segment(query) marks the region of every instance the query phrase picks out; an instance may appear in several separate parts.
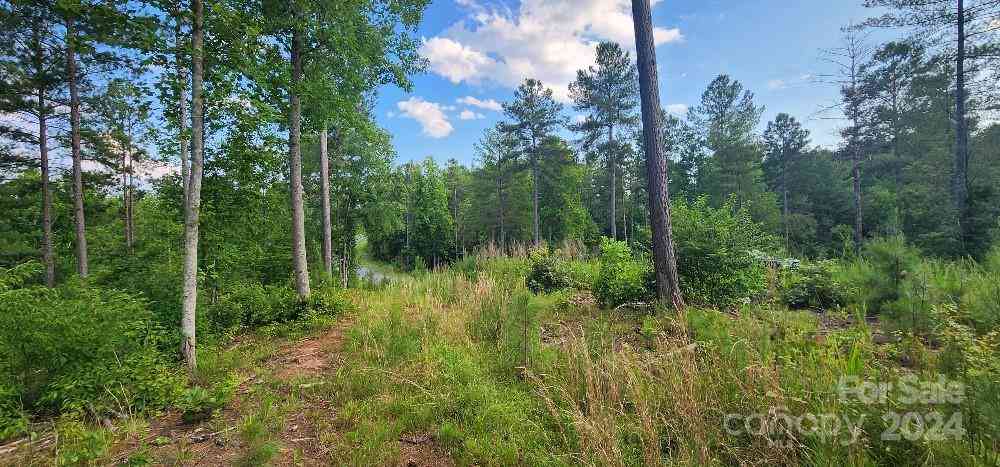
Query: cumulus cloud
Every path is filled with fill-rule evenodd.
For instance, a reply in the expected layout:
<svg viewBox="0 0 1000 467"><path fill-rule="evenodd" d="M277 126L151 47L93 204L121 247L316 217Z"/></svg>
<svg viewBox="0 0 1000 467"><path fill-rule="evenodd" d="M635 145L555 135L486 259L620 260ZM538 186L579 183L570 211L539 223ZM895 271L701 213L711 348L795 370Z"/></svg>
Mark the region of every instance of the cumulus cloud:
<svg viewBox="0 0 1000 467"><path fill-rule="evenodd" d="M466 96L455 100L459 103L487 110L496 111L498 112L502 110L502 105L497 101L493 99L481 100L472 96Z"/></svg>
<svg viewBox="0 0 1000 467"><path fill-rule="evenodd" d="M684 104L668 104L665 108L667 113L678 117L687 115L688 110L688 105Z"/></svg>
<svg viewBox="0 0 1000 467"><path fill-rule="evenodd" d="M773 90L778 90L783 89L787 87L787 83L783 80L779 79L772 79L767 82L768 89Z"/></svg>
<svg viewBox="0 0 1000 467"><path fill-rule="evenodd" d="M439 104L426 101L418 97L412 97L406 100L398 102L397 107L401 116L416 120L421 125L423 134L436 139L446 137L452 133L453 127Z"/></svg>
<svg viewBox="0 0 1000 467"><path fill-rule="evenodd" d="M523 0L516 11L489 9L471 0L462 3L471 13L438 36L424 40L420 53L428 59L431 70L455 83L465 82L474 84L489 81L508 87L514 87L528 77L539 79L553 90L556 97L564 101L569 100L567 85L575 78L575 72L593 63L596 44L602 40L616 41L628 49L635 47L630 0ZM654 27L654 40L656 45L683 40L680 30Z"/></svg>
<svg viewBox="0 0 1000 467"><path fill-rule="evenodd" d="M484 119L485 115L473 111L468 109L464 109L459 115L460 120L471 120Z"/></svg>

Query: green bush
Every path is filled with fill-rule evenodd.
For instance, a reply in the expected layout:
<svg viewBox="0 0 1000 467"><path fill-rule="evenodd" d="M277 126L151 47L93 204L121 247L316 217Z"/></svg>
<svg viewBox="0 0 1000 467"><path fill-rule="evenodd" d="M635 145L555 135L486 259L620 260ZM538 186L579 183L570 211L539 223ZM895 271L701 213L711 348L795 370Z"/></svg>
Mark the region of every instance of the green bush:
<svg viewBox="0 0 1000 467"><path fill-rule="evenodd" d="M653 278L651 261L646 258L635 258L627 244L604 237L601 242L600 268L593 288L593 292L599 303L604 306L614 307L627 303L648 301L652 295L652 282Z"/></svg>
<svg viewBox="0 0 1000 467"><path fill-rule="evenodd" d="M74 281L54 289L36 286L20 288L7 271L0 271L4 288L0 288L0 356L0 412L5 424L19 418L10 409L20 407L29 412L85 412L92 415L120 414L163 406L173 400L183 384L183 378L173 369L169 358L159 350L168 333L159 326L143 300L122 292L92 288Z"/></svg>
<svg viewBox="0 0 1000 467"><path fill-rule="evenodd" d="M847 293L843 285L833 278L833 264L828 261L817 262L800 264L797 268L782 269L782 285L781 296L785 304L791 308L796 309L808 308L815 309L827 309L844 305L846 301Z"/></svg>
<svg viewBox="0 0 1000 467"><path fill-rule="evenodd" d="M710 206L704 197L690 204L680 200L673 203L672 213L673 235L681 288L686 300L691 303L724 307L760 296L767 288L767 276L765 266L753 256L752 251L767 251L773 249L773 239L765 233L761 225L753 221L745 210L735 211L730 202L717 209Z"/></svg>
<svg viewBox="0 0 1000 467"><path fill-rule="evenodd" d="M549 252L547 248L541 247L532 250L528 256L532 267L525 279L526 286L534 293L550 292L574 286L565 261Z"/></svg>
<svg viewBox="0 0 1000 467"><path fill-rule="evenodd" d="M231 331L243 328L253 328L271 323L287 321L296 318L300 312L298 295L289 287L266 285L248 281L231 285L219 298L218 303L208 308L208 319L214 330L221 331Z"/></svg>

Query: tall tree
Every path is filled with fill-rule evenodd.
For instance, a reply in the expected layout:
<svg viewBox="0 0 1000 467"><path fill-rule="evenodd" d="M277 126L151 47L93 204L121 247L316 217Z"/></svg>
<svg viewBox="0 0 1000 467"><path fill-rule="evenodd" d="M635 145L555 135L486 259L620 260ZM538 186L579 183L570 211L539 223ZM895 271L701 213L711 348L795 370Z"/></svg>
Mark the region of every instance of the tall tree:
<svg viewBox="0 0 1000 467"><path fill-rule="evenodd" d="M871 128L870 107L863 91L863 67L871 55L871 50L866 41L866 37L860 34L856 28L849 27L844 30L841 46L824 52L827 60L836 66L836 73L832 78L833 82L840 87L841 101L836 107L842 110L847 123L841 130L843 140L842 154L851 161L855 212L853 236L855 251L860 252L864 233L861 164L871 142Z"/></svg>
<svg viewBox="0 0 1000 467"><path fill-rule="evenodd" d="M969 102L974 94L982 105L980 109L1000 109L996 84L1000 69L987 67L987 63L1000 61L1000 45L997 41L1000 15L1000 1L994 0L865 0L865 6L888 9L888 13L868 19L863 25L871 27L910 29L919 40L934 45L953 61L955 73L954 100L954 138L951 195L962 237L966 236L969 213Z"/></svg>
<svg viewBox="0 0 1000 467"><path fill-rule="evenodd" d="M476 143L475 148L478 159L481 166L480 174L484 174L491 183L497 200L496 207L496 234L493 238L499 245L502 250L506 250L507 246L507 198L508 182L511 178L516 160L516 140L511 133L504 131L503 123L486 130L480 141Z"/></svg>
<svg viewBox="0 0 1000 467"><path fill-rule="evenodd" d="M769 123L763 135L763 140L765 148L765 167L771 166L771 173L778 173L771 185L776 187L782 202L782 220L786 250L790 247L789 242L790 233L789 218L790 211L788 181L788 174L791 167L802 154L809 142L808 133L795 118L785 113L781 113L776 116L775 120Z"/></svg>
<svg viewBox="0 0 1000 467"><path fill-rule="evenodd" d="M638 85L635 66L632 62L629 54L614 42L601 42L596 48L596 63L585 70L578 70L576 80L570 84L569 89L576 111L588 112L583 121L571 127L575 130L583 133L582 146L592 147L603 134L607 137L602 151L605 159L609 180L608 215L610 236L617 239L616 189L618 184L616 180L620 147L615 138L615 129L634 125L638 120L636 111L639 104Z"/></svg>
<svg viewBox="0 0 1000 467"><path fill-rule="evenodd" d="M531 174L532 182L533 238L534 245L540 244L539 213L539 163L543 153L540 146L543 140L565 123L561 113L563 105L554 100L551 89L545 88L540 81L528 78L524 81L515 92L513 102L503 104L504 113L511 121L502 128L517 137L521 154L526 161Z"/></svg>
<svg viewBox="0 0 1000 467"><path fill-rule="evenodd" d="M667 176L668 167L663 151L661 111L651 13L649 0L632 0L633 23L635 33L643 128L643 144L646 160L655 275L657 297L661 302L670 303L678 312L685 307L680 289L672 233L669 192Z"/></svg>
<svg viewBox="0 0 1000 467"><path fill-rule="evenodd" d="M196 319L198 280L198 249L204 143L204 113L205 107L203 97L204 63L205 50L204 43L204 5L202 0L191 0L192 23L191 34L191 68L192 100L191 123L192 137L189 181L184 205L185 217L185 256L183 276L182 341L181 350L188 367L193 371L196 367Z"/></svg>
<svg viewBox="0 0 1000 467"><path fill-rule="evenodd" d="M41 180L41 220L42 232L40 250L45 272L45 283L50 287L55 286L55 256L52 232L52 191L50 183L49 123L54 116L53 104L61 88L63 53L53 32L51 11L44 3L22 2L5 2L0 8L0 24L3 30L0 34L0 87L4 88L0 95L0 111L10 114L21 115L37 120L37 137L32 137L18 128L0 124L0 134L14 140L37 145Z"/></svg>
<svg viewBox="0 0 1000 467"><path fill-rule="evenodd" d="M66 4L60 6L65 29L66 79L69 90L70 130L72 166L72 177L76 248L77 272L82 277L87 277L89 273L89 268L84 201L82 165L80 77L79 75L77 51L81 44L81 35L78 30L80 24L79 15L80 11L79 5Z"/></svg>

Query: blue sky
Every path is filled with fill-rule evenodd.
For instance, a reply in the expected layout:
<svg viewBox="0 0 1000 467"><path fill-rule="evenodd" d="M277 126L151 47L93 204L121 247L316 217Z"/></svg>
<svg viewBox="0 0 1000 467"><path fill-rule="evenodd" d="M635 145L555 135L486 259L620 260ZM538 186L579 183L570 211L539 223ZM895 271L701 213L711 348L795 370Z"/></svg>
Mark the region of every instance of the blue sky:
<svg viewBox="0 0 1000 467"><path fill-rule="evenodd" d="M613 39L632 49L630 0L435 0L428 8L418 34L424 40L421 52L432 64L425 73L415 77L412 93L393 88L382 89L376 108L378 122L391 132L401 162L431 156L440 161L455 158L468 164L474 160L473 146L484 130L503 117L493 104L509 100L517 83L527 77L538 77L565 99L566 85L577 69L591 62L595 41ZM821 50L838 46L842 26L863 20L877 12L863 7L860 0L655 0L653 11L662 104L676 113L697 102L706 85L718 74L730 74L755 93L757 102L766 106L764 122L784 111L803 121L812 134L814 145L835 146L837 121L818 117L817 110L837 100L836 87L817 82L817 76L833 71L821 58ZM567 103L567 115L572 115L571 106Z"/></svg>

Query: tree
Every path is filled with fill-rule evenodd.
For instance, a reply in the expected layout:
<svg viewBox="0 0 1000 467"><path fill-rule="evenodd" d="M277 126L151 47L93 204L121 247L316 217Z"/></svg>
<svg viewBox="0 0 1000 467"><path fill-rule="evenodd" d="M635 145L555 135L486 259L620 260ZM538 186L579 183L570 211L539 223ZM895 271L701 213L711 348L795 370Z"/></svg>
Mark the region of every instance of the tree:
<svg viewBox="0 0 1000 467"><path fill-rule="evenodd" d="M912 30L916 38L936 46L953 61L955 73L954 104L955 111L953 120L955 128L951 185L951 197L957 216L961 237L966 237L969 212L969 98L977 93L983 109L998 109L998 102L990 102L996 98L997 70L985 67L988 62L1000 60L1000 45L995 41L999 28L996 23L1000 17L1000 1L994 0L865 0L866 7L889 9L887 13L867 20L862 26L884 28L903 28Z"/></svg>
<svg viewBox="0 0 1000 467"><path fill-rule="evenodd" d="M836 75L831 80L840 87L841 102L837 107L841 108L848 124L840 130L843 141L841 152L852 164L851 174L853 182L855 215L853 237L856 252L860 252L864 234L863 223L862 181L861 166L864 156L871 144L871 126L870 109L862 89L863 67L872 53L866 42L866 38L857 32L856 28L845 28L841 47L825 51L826 59L837 67Z"/></svg>
<svg viewBox="0 0 1000 467"><path fill-rule="evenodd" d="M571 128L583 133L582 143L583 147L592 147L601 136L606 134L607 139L602 149L606 164L609 180L609 230L612 238L617 238L616 191L617 186L616 175L618 168L618 155L621 151L620 145L616 144L615 133L616 128L633 126L637 121L636 109L638 105L638 84L635 67L629 55L617 43L603 42L597 45L596 56L596 66L592 65L586 70L578 70L576 80L570 84L569 89L576 110L586 112L585 120Z"/></svg>
<svg viewBox="0 0 1000 467"><path fill-rule="evenodd" d="M755 221L762 222L770 228L778 229L779 215L773 193L768 191L764 180L761 162L763 158L759 139L755 131L765 107L755 105L753 92L744 89L741 83L726 75L720 75L712 81L702 95L700 104L688 110L688 120L697 132L702 142L705 155L697 159L696 178L699 192L708 195L713 205L719 207L733 199L732 207L738 210L746 207Z"/></svg>
<svg viewBox="0 0 1000 467"><path fill-rule="evenodd" d="M552 90L545 87L540 81L533 79L526 79L515 92L513 102L503 104L504 113L511 121L503 126L504 130L516 136L520 154L527 159L527 164L531 173L532 183L533 231L533 244L540 245L539 215L539 160L543 155L541 149L541 142L564 123L561 113L563 106L554 100Z"/></svg>
<svg viewBox="0 0 1000 467"><path fill-rule="evenodd" d="M475 149L482 168L477 172L484 176L493 186L492 190L496 197L496 234L495 238L502 250L507 249L507 232L506 219L508 182L514 171L516 160L516 146L517 142L513 134L504 130L503 123L494 127L487 129L480 141L476 143Z"/></svg>
<svg viewBox="0 0 1000 467"><path fill-rule="evenodd" d="M654 264L657 297L662 303L670 302L677 311L683 310L684 302L680 291L671 225L669 191L667 177L667 162L664 156L661 135L662 131L661 112L651 14L649 0L632 0L633 23L635 32L643 128L643 145L646 159Z"/></svg>
<svg viewBox="0 0 1000 467"><path fill-rule="evenodd" d="M55 286L55 257L52 228L52 190L50 186L49 124L55 113L52 103L61 88L61 79L64 71L60 57L63 53L52 31L51 11L44 5L25 2L11 3L2 4L2 30L0 34L0 66L3 71L1 80L3 92L0 92L0 111L13 114L25 114L37 120L37 137L31 138L19 129L0 125L0 133L14 139L37 145L41 180L41 216L42 234L40 250L45 271L45 283L50 287Z"/></svg>
<svg viewBox="0 0 1000 467"><path fill-rule="evenodd" d="M772 186L776 186L782 201L782 220L784 233L785 247L789 249L789 217L790 209L788 191L788 174L790 167L802 154L809 142L808 137L808 131L802 128L801 124L788 114L781 113L776 116L775 121L769 122L763 136L763 140L765 148L765 168L771 167L770 173L777 173L777 177L772 177Z"/></svg>
<svg viewBox="0 0 1000 467"><path fill-rule="evenodd" d="M181 350L188 367L192 372L196 367L196 319L198 280L198 252L201 191L204 157L204 113L205 107L203 97L204 61L205 52L204 43L204 6L202 0L191 0L192 23L191 38L191 46L192 120L191 124L192 136L190 171L184 205L185 230L185 257L183 275L182 341Z"/></svg>

